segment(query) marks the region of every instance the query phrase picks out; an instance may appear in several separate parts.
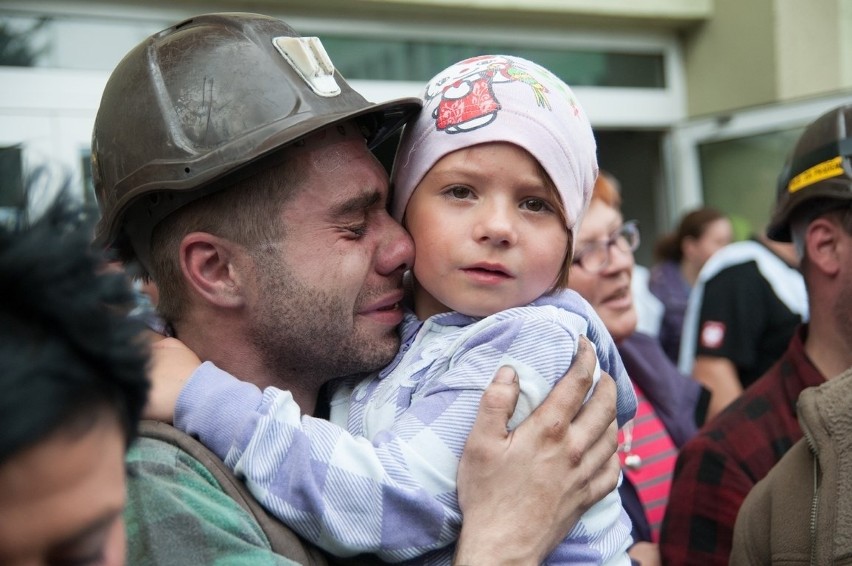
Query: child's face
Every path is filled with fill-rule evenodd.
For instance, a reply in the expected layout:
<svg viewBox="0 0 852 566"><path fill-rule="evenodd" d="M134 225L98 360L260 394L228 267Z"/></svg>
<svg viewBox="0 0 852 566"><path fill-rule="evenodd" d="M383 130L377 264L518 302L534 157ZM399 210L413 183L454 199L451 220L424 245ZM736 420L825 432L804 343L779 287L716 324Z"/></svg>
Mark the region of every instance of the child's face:
<svg viewBox="0 0 852 566"><path fill-rule="evenodd" d="M559 202L550 182L533 157L520 147L506 143L488 143L467 148L448 154L435 164L414 191L406 209L405 222L415 244L415 311L421 319L437 313L453 310L472 316L487 316L505 309L528 304L551 289L565 260L569 237L566 227L556 211Z"/></svg>

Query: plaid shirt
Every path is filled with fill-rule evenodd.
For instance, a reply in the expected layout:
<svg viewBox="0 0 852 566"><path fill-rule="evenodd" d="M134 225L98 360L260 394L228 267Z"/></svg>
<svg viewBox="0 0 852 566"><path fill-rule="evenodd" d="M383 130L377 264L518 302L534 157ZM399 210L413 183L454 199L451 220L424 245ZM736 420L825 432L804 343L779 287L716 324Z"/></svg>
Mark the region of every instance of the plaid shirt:
<svg viewBox="0 0 852 566"><path fill-rule="evenodd" d="M782 358L722 413L704 427L697 436L683 447L677 461L674 479L661 535L660 548L664 564L728 565L734 526L739 508L748 493L770 470L802 435L796 416L796 403L802 389L823 383L825 379L806 356L803 343L807 327L799 327Z"/></svg>
<svg viewBox="0 0 852 566"><path fill-rule="evenodd" d="M282 566L297 566L295 562L274 553L266 536L257 521L234 500L223 491L214 477L203 464L173 445L149 438L138 438L127 454L127 503L124 515L128 545L127 564L138 566L253 566L257 565Z"/></svg>

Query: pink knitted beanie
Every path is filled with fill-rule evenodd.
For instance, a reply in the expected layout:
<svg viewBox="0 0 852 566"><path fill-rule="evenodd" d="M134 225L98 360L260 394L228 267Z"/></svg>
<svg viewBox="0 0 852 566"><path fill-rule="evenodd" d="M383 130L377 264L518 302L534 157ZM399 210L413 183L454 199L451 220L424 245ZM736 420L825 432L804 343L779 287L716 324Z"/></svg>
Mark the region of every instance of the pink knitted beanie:
<svg viewBox="0 0 852 566"><path fill-rule="evenodd" d="M429 170L444 156L457 150L488 142L509 142L521 147L537 159L557 188L565 208L568 229L574 232L587 208L598 171L595 142L590 123L568 85L540 65L518 57L502 55L489 55L467 59L451 66L429 81L424 94L424 109L405 126L395 160L392 176L392 215L401 223L408 202L414 190Z"/></svg>

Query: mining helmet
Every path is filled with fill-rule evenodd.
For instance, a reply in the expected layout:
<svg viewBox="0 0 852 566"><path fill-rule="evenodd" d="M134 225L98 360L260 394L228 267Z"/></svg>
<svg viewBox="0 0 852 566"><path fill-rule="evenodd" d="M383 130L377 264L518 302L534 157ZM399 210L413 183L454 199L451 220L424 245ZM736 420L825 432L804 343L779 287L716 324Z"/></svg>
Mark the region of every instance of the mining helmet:
<svg viewBox="0 0 852 566"><path fill-rule="evenodd" d="M818 201L838 201L838 205L848 205L852 197L852 105L846 105L831 110L810 123L799 138L779 177L775 210L766 232L770 239L791 242L790 223L793 213L806 203L813 205Z"/></svg>
<svg viewBox="0 0 852 566"><path fill-rule="evenodd" d="M96 243L115 249L124 259L137 258L148 271L152 231L158 222L185 204L233 184L234 180L250 173L254 163L277 150L327 126L351 120L357 121L371 149L398 129L422 107L418 98L405 98L374 105L355 92L334 67L318 37L302 37L288 25L275 18L249 13L222 13L197 16L150 36L126 55L113 72L106 85L95 122L92 141L92 169L95 191L102 215L96 230Z"/></svg>

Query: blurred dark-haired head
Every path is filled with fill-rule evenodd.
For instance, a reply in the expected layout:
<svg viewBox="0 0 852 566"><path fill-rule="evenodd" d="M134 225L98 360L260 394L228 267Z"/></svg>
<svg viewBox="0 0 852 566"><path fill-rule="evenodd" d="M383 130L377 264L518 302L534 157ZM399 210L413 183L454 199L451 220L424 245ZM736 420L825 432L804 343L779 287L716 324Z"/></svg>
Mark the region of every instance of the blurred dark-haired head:
<svg viewBox="0 0 852 566"><path fill-rule="evenodd" d="M658 261L673 261L680 264L684 257L684 242L696 242L702 239L715 222L722 221L727 221L727 217L719 211L714 208L706 206L688 212L682 216L678 225L674 231L659 238L654 248L654 258ZM731 237L729 233L724 240L730 241ZM731 232L729 228L725 233Z"/></svg>
<svg viewBox="0 0 852 566"><path fill-rule="evenodd" d="M27 226L0 228L0 389L0 466L16 454L61 430L87 431L105 412L115 415L122 427L127 441L132 439L147 393L145 370L147 351L141 339L139 324L127 318L126 313L134 301L125 275L104 270L104 259L89 246L95 219L93 212L61 196L37 221Z"/></svg>

